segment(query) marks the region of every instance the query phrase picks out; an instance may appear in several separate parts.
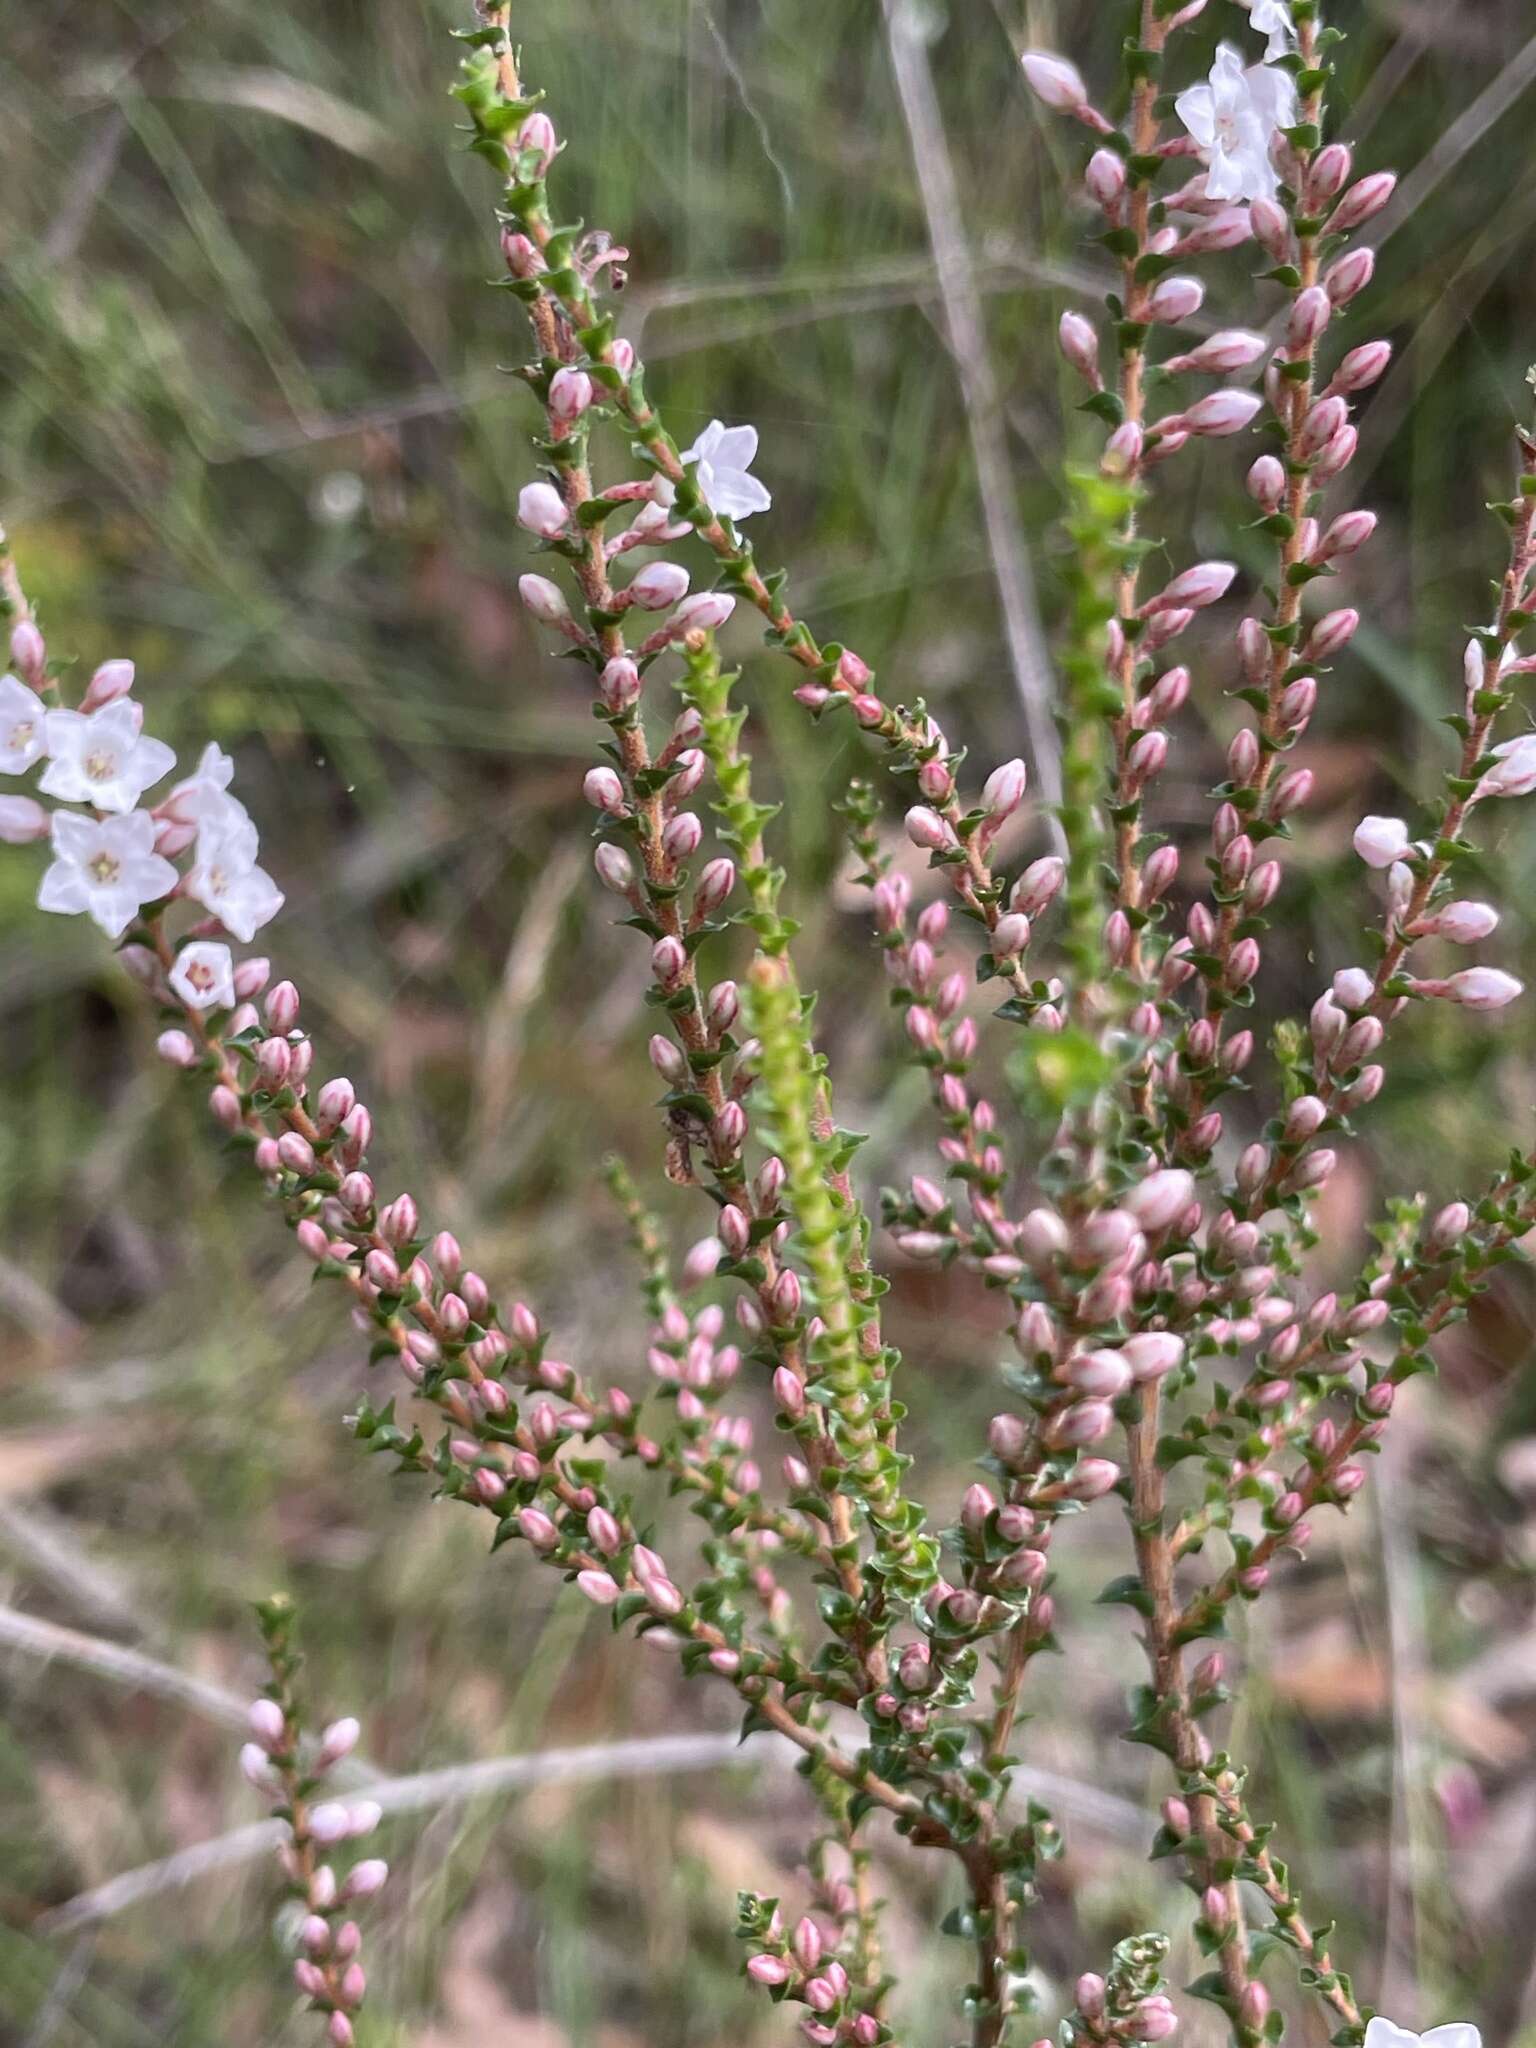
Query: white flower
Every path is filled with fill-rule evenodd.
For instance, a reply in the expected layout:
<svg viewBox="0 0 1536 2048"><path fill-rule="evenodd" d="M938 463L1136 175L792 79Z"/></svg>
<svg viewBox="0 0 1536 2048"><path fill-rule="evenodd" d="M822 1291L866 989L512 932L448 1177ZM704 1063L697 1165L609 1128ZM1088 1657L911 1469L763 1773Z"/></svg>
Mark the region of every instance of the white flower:
<svg viewBox="0 0 1536 2048"><path fill-rule="evenodd" d="M178 783L158 810L181 824L203 827L249 822L249 815L241 803L227 793L235 771L233 760L213 741L205 746L194 775Z"/></svg>
<svg viewBox="0 0 1536 2048"><path fill-rule="evenodd" d="M277 913L285 899L268 873L257 864L258 840L255 825L245 816L217 818L203 825L198 834L195 858L186 880L187 892L220 920L234 937L248 944L257 930Z"/></svg>
<svg viewBox="0 0 1536 2048"><path fill-rule="evenodd" d="M1295 85L1285 72L1263 63L1245 69L1237 48L1222 42L1207 84L1188 88L1174 102L1179 117L1210 160L1205 187L1210 199L1233 201L1276 197L1279 178L1269 154L1276 131L1294 124L1296 115Z"/></svg>
<svg viewBox="0 0 1536 2048"><path fill-rule="evenodd" d="M1469 2022L1444 2023L1420 2035L1403 2028L1378 2015L1371 2020L1366 2031L1364 2048L1481 2048L1480 2030Z"/></svg>
<svg viewBox="0 0 1536 2048"><path fill-rule="evenodd" d="M51 759L38 784L43 791L65 801L90 804L98 810L121 813L133 812L145 790L163 778L175 766L175 753L161 741L141 735L141 709L125 696L90 714L61 710L45 713L46 745Z"/></svg>
<svg viewBox="0 0 1536 2048"><path fill-rule="evenodd" d="M758 450L758 431L750 425L727 428L720 420L712 420L690 449L683 452L683 463L697 462L696 483L713 512L736 521L771 507L771 496L762 484L748 473Z"/></svg>
<svg viewBox="0 0 1536 2048"><path fill-rule="evenodd" d="M1271 63L1295 49L1297 40L1288 0L1239 0L1239 4L1248 6L1253 30L1269 35L1264 60Z"/></svg>
<svg viewBox="0 0 1536 2048"><path fill-rule="evenodd" d="M169 976L170 986L189 1008L199 1011L215 1008L232 1008L236 1001L231 950L226 944L213 941L193 941L181 949Z"/></svg>
<svg viewBox="0 0 1536 2048"><path fill-rule="evenodd" d="M144 904L167 895L175 888L178 878L175 866L154 851L155 822L147 813L138 812L97 820L66 810L53 814L51 835L55 858L43 876L37 899L40 909L61 914L87 913L110 939L118 939Z"/></svg>
<svg viewBox="0 0 1536 2048"><path fill-rule="evenodd" d="M46 709L40 698L14 675L5 673L0 679L0 772L12 775L24 773L46 751L45 726Z"/></svg>

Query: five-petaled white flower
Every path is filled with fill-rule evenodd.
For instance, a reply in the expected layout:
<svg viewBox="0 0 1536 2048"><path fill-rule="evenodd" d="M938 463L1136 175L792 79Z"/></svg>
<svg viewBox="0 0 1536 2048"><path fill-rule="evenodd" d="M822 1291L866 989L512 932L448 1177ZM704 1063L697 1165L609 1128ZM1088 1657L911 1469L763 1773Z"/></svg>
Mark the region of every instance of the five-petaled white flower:
<svg viewBox="0 0 1536 2048"><path fill-rule="evenodd" d="M1174 102L1180 118L1209 159L1205 190L1211 199L1234 201L1276 197L1280 181L1269 152L1277 130L1293 125L1296 117L1296 88L1287 73L1262 63L1246 68L1235 46L1222 42L1207 83L1186 89Z"/></svg>
<svg viewBox="0 0 1536 2048"><path fill-rule="evenodd" d="M170 986L189 1008L199 1011L215 1008L232 1008L237 1000L233 980L233 961L230 948L221 942L201 940L183 946L169 975Z"/></svg>
<svg viewBox="0 0 1536 2048"><path fill-rule="evenodd" d="M255 826L246 816L216 818L199 830L194 861L186 880L187 892L220 920L233 937L248 943L282 906L285 898L268 873L257 864L258 840Z"/></svg>
<svg viewBox="0 0 1536 2048"><path fill-rule="evenodd" d="M61 809L53 814L51 834L55 858L42 877L37 900L42 910L64 914L88 914L109 938L117 940L145 904L168 895L178 883L177 869L154 850L156 828L152 817L142 812L97 819Z"/></svg>
<svg viewBox="0 0 1536 2048"><path fill-rule="evenodd" d="M133 812L145 790L163 778L175 766L175 753L163 743L141 733L141 709L125 696L90 714L62 710L46 712L45 738L51 759L38 784L43 791L65 801L86 803L104 812Z"/></svg>
<svg viewBox="0 0 1536 2048"><path fill-rule="evenodd" d="M1297 38L1288 0L1239 0L1239 4L1247 6L1254 30L1268 35L1264 61L1271 63L1296 48Z"/></svg>
<svg viewBox="0 0 1536 2048"><path fill-rule="evenodd" d="M697 486L713 511L736 522L771 506L771 496L764 486L748 472L758 449L758 430L748 425L727 428L721 421L713 419L681 459L686 463L695 462Z"/></svg>
<svg viewBox="0 0 1536 2048"><path fill-rule="evenodd" d="M1365 2036L1364 2048L1481 2048L1480 2029L1468 2022L1452 2022L1435 2027L1422 2034L1413 2033L1378 2015L1370 2021Z"/></svg>
<svg viewBox="0 0 1536 2048"><path fill-rule="evenodd" d="M45 706L33 691L12 674L0 675L0 772L13 775L23 774L45 751Z"/></svg>

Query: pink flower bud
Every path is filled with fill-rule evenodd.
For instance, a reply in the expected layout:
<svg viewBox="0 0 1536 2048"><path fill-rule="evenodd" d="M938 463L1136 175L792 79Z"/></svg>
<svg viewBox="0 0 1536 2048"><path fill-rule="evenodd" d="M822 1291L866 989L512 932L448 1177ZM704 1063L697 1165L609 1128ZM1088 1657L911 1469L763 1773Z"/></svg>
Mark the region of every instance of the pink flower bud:
<svg viewBox="0 0 1536 2048"><path fill-rule="evenodd" d="M1102 382L1099 369L1099 343L1097 333L1090 321L1078 312L1069 309L1061 315L1058 330L1058 344L1066 361L1097 390Z"/></svg>
<svg viewBox="0 0 1536 2048"><path fill-rule="evenodd" d="M1368 285L1373 275L1375 262L1374 252L1369 247L1361 247L1347 253L1331 266L1323 278L1323 285L1330 299L1336 307L1349 303Z"/></svg>
<svg viewBox="0 0 1536 2048"><path fill-rule="evenodd" d="M530 573L519 577L519 594L524 604L534 617L546 624L556 625L568 622L571 616L567 602L559 587L546 577Z"/></svg>
<svg viewBox="0 0 1536 2048"><path fill-rule="evenodd" d="M1079 1460L1063 1484L1063 1490L1070 1498L1085 1501L1101 1497L1112 1489L1119 1479L1119 1468L1113 1461L1101 1458L1087 1458Z"/></svg>
<svg viewBox="0 0 1536 2048"><path fill-rule="evenodd" d="M1163 1378L1183 1361L1185 1349L1183 1340L1169 1332L1147 1332L1128 1338L1119 1350L1137 1383L1146 1383Z"/></svg>
<svg viewBox="0 0 1536 2048"><path fill-rule="evenodd" d="M541 110L534 110L522 123L517 133L516 146L519 153L533 152L538 160L535 175L541 178L545 176L559 147L554 125L548 115Z"/></svg>
<svg viewBox="0 0 1536 2048"><path fill-rule="evenodd" d="M372 1896L382 1888L388 1877L388 1864L381 1859L368 1859L357 1864L342 1883L339 1896L343 1902Z"/></svg>
<svg viewBox="0 0 1536 2048"><path fill-rule="evenodd" d="M734 890L736 881L736 865L728 858L721 857L711 861L702 870L694 899L695 909L701 915L707 916L724 905Z"/></svg>
<svg viewBox="0 0 1536 2048"><path fill-rule="evenodd" d="M556 420L566 424L571 423L591 406L594 396L594 388L591 379L585 371L562 366L551 378L548 397L549 410Z"/></svg>
<svg viewBox="0 0 1536 2048"><path fill-rule="evenodd" d="M1351 966L1336 973L1331 984L1332 997L1343 1011L1361 1010L1371 1002L1375 992L1373 978L1363 969ZM1334 1045L1345 1034L1342 1020L1331 1038ZM1316 1037L1317 1008L1313 1011L1314 1025L1314 1037Z"/></svg>
<svg viewBox="0 0 1536 2048"><path fill-rule="evenodd" d="M1501 970L1489 967L1475 967L1455 973L1435 991L1461 1006L1478 1011L1490 1011L1500 1009L1518 998L1524 992L1522 983Z"/></svg>
<svg viewBox="0 0 1536 2048"><path fill-rule="evenodd" d="M159 1035L156 1042L158 1055L169 1064L183 1068L194 1066L198 1058L198 1050L192 1038L185 1032L178 1030L167 1030Z"/></svg>
<svg viewBox="0 0 1536 2048"><path fill-rule="evenodd" d="M1389 203L1398 180L1393 172L1379 172L1363 178L1350 188L1328 219L1325 230L1329 233L1347 234L1354 231L1376 216Z"/></svg>
<svg viewBox="0 0 1536 2048"><path fill-rule="evenodd" d="M1118 1350L1100 1349L1077 1354L1061 1369L1064 1380L1077 1392L1095 1399L1112 1401L1118 1399L1132 1384L1133 1374L1129 1364Z"/></svg>
<svg viewBox="0 0 1536 2048"><path fill-rule="evenodd" d="M1124 191L1126 183L1126 172L1121 158L1111 150L1101 149L1093 152L1085 168L1084 183L1091 197L1108 213L1113 210Z"/></svg>
<svg viewBox="0 0 1536 2048"><path fill-rule="evenodd" d="M1361 509L1342 514L1330 524L1315 553L1315 559L1324 562L1345 558L1353 554L1370 539L1377 525L1375 513Z"/></svg>
<svg viewBox="0 0 1536 2048"><path fill-rule="evenodd" d="M676 638L693 631L715 632L728 621L735 609L736 599L725 591L699 592L683 601L668 623L668 629Z"/></svg>
<svg viewBox="0 0 1536 2048"><path fill-rule="evenodd" d="M1385 371L1393 354L1391 342L1376 340L1351 349L1341 361L1333 377L1330 388L1348 394L1363 390L1378 381Z"/></svg>
<svg viewBox="0 0 1536 2048"><path fill-rule="evenodd" d="M602 670L599 682L599 693L606 708L611 712L620 712L632 706L639 696L641 684L638 668L634 661L625 656L618 656L609 661Z"/></svg>
<svg viewBox="0 0 1536 2048"><path fill-rule="evenodd" d="M1193 1175L1181 1169L1159 1169L1149 1175L1120 1197L1122 1207L1129 1212L1147 1235L1156 1235L1169 1227L1196 1197Z"/></svg>
<svg viewBox="0 0 1536 2048"><path fill-rule="evenodd" d="M650 611L669 609L679 603L688 591L689 577L687 570L676 564L658 560L643 567L632 580L625 595L630 602Z"/></svg>
<svg viewBox="0 0 1536 2048"><path fill-rule="evenodd" d="M315 1154L308 1141L300 1133L289 1131L282 1134L278 1141L278 1157L283 1167L297 1175L306 1177L314 1173L316 1166Z"/></svg>
<svg viewBox="0 0 1536 2048"><path fill-rule="evenodd" d="M564 531L568 518L567 507L558 490L545 481L536 481L523 486L519 493L517 515L518 523L525 529L542 538L552 538Z"/></svg>
<svg viewBox="0 0 1536 2048"><path fill-rule="evenodd" d="M1032 919L1038 918L1058 893L1065 877L1065 863L1057 856L1045 856L1033 862L1025 869L1010 894L1010 908Z"/></svg>
<svg viewBox="0 0 1536 2048"><path fill-rule="evenodd" d="M1331 442L1347 422L1347 402L1341 397L1336 395L1321 399L1312 407L1303 424L1298 440L1298 454L1305 460L1320 454Z"/></svg>
<svg viewBox="0 0 1536 2048"><path fill-rule="evenodd" d="M783 1958L766 1954L759 1954L750 1958L746 1966L746 1974L754 1983L767 1987L775 1987L787 1982L792 1973L790 1964Z"/></svg>
<svg viewBox="0 0 1536 2048"><path fill-rule="evenodd" d="M1354 635L1359 623L1358 611L1346 608L1328 613L1316 622L1307 638L1304 658L1310 661L1325 661L1341 651Z"/></svg>
<svg viewBox="0 0 1536 2048"><path fill-rule="evenodd" d="M287 1728L284 1714L277 1702L263 1696L254 1701L248 1711L247 1722L253 1736L266 1751L274 1753L283 1750L287 1739Z"/></svg>
<svg viewBox="0 0 1536 2048"><path fill-rule="evenodd" d="M1219 252L1236 248L1251 238L1253 226L1248 206L1235 206L1227 209L1201 222L1177 241L1178 254L1185 255Z"/></svg>
<svg viewBox="0 0 1536 2048"><path fill-rule="evenodd" d="M931 851L946 851L954 844L954 834L944 819L927 806L914 806L906 812L905 824L908 837L916 847Z"/></svg>
<svg viewBox="0 0 1536 2048"><path fill-rule="evenodd" d="M12 628L9 645L13 664L26 682L34 688L46 677L46 651L43 636L32 620L22 620Z"/></svg>
<svg viewBox="0 0 1536 2048"><path fill-rule="evenodd" d="M1172 610L1204 608L1216 602L1226 593L1237 573L1236 564L1212 561L1196 565L1176 575L1166 587L1143 607L1144 616Z"/></svg>
<svg viewBox="0 0 1536 2048"><path fill-rule="evenodd" d="M1026 81L1043 104L1056 111L1073 112L1087 104L1087 91L1080 72L1069 60L1048 52L1026 51L1021 60Z"/></svg>
<svg viewBox="0 0 1536 2048"><path fill-rule="evenodd" d="M1171 275L1164 278L1155 286L1147 302L1147 317L1151 322L1172 325L1187 321L1200 309L1204 299L1204 286L1197 280L1190 277Z"/></svg>
<svg viewBox="0 0 1536 2048"><path fill-rule="evenodd" d="M1400 819L1372 815L1363 819L1354 832L1353 845L1358 856L1370 867L1384 869L1399 861L1410 848L1411 841L1407 825Z"/></svg>
<svg viewBox="0 0 1536 2048"><path fill-rule="evenodd" d="M1272 260L1277 264L1290 262L1294 253L1290 220L1283 208L1273 199L1262 196L1251 202L1249 209L1250 223L1253 233Z"/></svg>
<svg viewBox="0 0 1536 2048"><path fill-rule="evenodd" d="M1287 324L1287 348L1293 356L1302 355L1324 332L1332 316L1333 304L1326 291L1319 286L1310 286L1299 292L1293 301Z"/></svg>
<svg viewBox="0 0 1536 2048"><path fill-rule="evenodd" d="M1263 401L1256 392L1232 388L1211 393L1197 400L1181 415L1183 423L1189 431L1206 436L1226 436L1240 431L1248 425L1260 409Z"/></svg>
<svg viewBox="0 0 1536 2048"><path fill-rule="evenodd" d="M600 881L615 894L626 898L634 887L635 877L633 865L625 850L612 842L603 842L594 852L594 865Z"/></svg>
<svg viewBox="0 0 1536 2048"><path fill-rule="evenodd" d="M1475 943L1489 936L1499 923L1499 914L1492 906L1471 901L1455 901L1425 921L1425 930L1459 944Z"/></svg>
<svg viewBox="0 0 1536 2048"><path fill-rule="evenodd" d="M1014 758L993 770L984 783L982 794L982 806L994 816L1006 816L1012 813L1023 800L1027 783L1027 769L1022 759Z"/></svg>
<svg viewBox="0 0 1536 2048"><path fill-rule="evenodd" d="M1249 470L1246 483L1250 497L1266 512L1274 512L1283 501L1286 489L1286 474L1283 466L1276 457L1267 454L1259 457Z"/></svg>
<svg viewBox="0 0 1536 2048"><path fill-rule="evenodd" d="M1193 372L1225 375L1254 363L1264 352L1267 345L1264 336L1249 330L1232 329L1219 331L1186 354L1171 359L1164 367L1171 372Z"/></svg>

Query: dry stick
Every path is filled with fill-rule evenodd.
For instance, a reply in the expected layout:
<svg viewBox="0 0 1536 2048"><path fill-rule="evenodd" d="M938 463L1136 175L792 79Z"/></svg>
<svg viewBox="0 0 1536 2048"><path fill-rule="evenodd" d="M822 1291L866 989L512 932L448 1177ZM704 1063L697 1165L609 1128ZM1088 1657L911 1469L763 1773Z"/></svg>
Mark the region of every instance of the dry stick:
<svg viewBox="0 0 1536 2048"><path fill-rule="evenodd" d="M907 129L939 285L944 318L964 403L991 556L1005 623L1011 667L1023 714L1036 783L1047 804L1058 804L1062 794L1059 744L1051 712L1052 683L1028 551L1018 518L1015 486L1004 438L1004 419L954 171L927 56L927 41L910 0L884 0L888 48ZM1058 852L1065 852L1065 836L1059 818L1051 814L1052 835Z"/></svg>

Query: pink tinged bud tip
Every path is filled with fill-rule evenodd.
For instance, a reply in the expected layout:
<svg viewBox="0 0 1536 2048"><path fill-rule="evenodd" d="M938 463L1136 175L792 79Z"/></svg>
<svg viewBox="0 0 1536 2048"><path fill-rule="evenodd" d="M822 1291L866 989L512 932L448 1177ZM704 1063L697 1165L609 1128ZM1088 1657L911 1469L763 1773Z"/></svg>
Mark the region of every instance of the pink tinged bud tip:
<svg viewBox="0 0 1536 2048"><path fill-rule="evenodd" d="M1258 393L1235 388L1212 393L1198 400L1181 415L1181 422L1189 432L1212 437L1234 434L1246 427L1261 408L1263 401Z"/></svg>
<svg viewBox="0 0 1536 2048"><path fill-rule="evenodd" d="M281 1751L286 1741L286 1721L282 1710L274 1700L261 1698L252 1703L247 1716L248 1724L255 1739L269 1752Z"/></svg>
<svg viewBox="0 0 1536 2048"><path fill-rule="evenodd" d="M678 604L688 591L689 577L687 570L678 565L663 561L648 564L637 573L625 594L630 602L648 611L664 610Z"/></svg>
<svg viewBox="0 0 1536 2048"><path fill-rule="evenodd" d="M388 1864L381 1859L368 1859L357 1864L343 1882L339 1894L340 1900L347 1901L373 1896L382 1888L388 1877Z"/></svg>
<svg viewBox="0 0 1536 2048"><path fill-rule="evenodd" d="M947 823L938 813L926 806L914 806L906 812L905 825L909 839L918 848L932 852L947 851L954 843L954 835Z"/></svg>
<svg viewBox="0 0 1536 2048"><path fill-rule="evenodd" d="M551 377L548 395L549 410L554 419L563 424L574 422L591 406L595 395L592 380L585 371L563 366Z"/></svg>
<svg viewBox="0 0 1536 2048"><path fill-rule="evenodd" d="M15 845L33 843L47 838L51 830L51 815L45 808L29 797L8 795L0 797L0 842Z"/></svg>
<svg viewBox="0 0 1536 2048"><path fill-rule="evenodd" d="M567 507L558 490L550 484L542 481L526 484L519 493L517 514L518 522L524 529L542 538L553 538L565 530L568 518Z"/></svg>
<svg viewBox="0 0 1536 2048"><path fill-rule="evenodd" d="M1062 313L1058 328L1058 341L1064 359L1097 390L1102 382L1099 366L1099 339L1092 323L1079 313L1069 310Z"/></svg>
<svg viewBox="0 0 1536 2048"><path fill-rule="evenodd" d="M1156 323L1176 325L1188 320L1200 309L1204 300L1204 286L1192 277L1170 276L1161 280L1150 295L1147 306L1148 319Z"/></svg>
<svg viewBox="0 0 1536 2048"><path fill-rule="evenodd" d="M668 622L668 630L676 638L691 632L713 632L724 626L735 610L736 599L728 593L715 591L697 593L685 599Z"/></svg>
<svg viewBox="0 0 1536 2048"><path fill-rule="evenodd" d="M551 625L563 624L571 620L569 606L559 587L547 578L534 574L526 574L519 578L519 593L523 603L536 619Z"/></svg>
<svg viewBox="0 0 1536 2048"><path fill-rule="evenodd" d="M1523 994L1523 984L1511 975L1492 967L1474 967L1452 975L1442 984L1434 985L1432 992L1444 996L1460 1006L1477 1011L1491 1011L1503 1008Z"/></svg>
<svg viewBox="0 0 1536 2048"><path fill-rule="evenodd" d="M1367 865L1377 869L1386 869L1402 859L1412 846L1407 824L1400 819L1371 815L1362 820L1352 836L1355 852Z"/></svg>
<svg viewBox="0 0 1536 2048"><path fill-rule="evenodd" d="M1068 60L1049 52L1027 51L1021 60L1026 81L1043 104L1055 111L1073 112L1087 104L1087 91L1080 71Z"/></svg>

